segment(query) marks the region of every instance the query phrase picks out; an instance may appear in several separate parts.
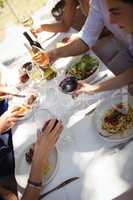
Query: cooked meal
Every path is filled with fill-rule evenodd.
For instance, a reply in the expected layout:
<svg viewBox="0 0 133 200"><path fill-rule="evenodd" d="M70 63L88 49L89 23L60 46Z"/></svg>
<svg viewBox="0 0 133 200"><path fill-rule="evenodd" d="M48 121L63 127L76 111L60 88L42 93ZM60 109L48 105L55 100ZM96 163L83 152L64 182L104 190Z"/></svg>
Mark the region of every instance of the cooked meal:
<svg viewBox="0 0 133 200"><path fill-rule="evenodd" d="M124 104L120 103L111 108L105 115L102 122L102 129L106 130L108 133L113 134L118 134L116 133L122 134L126 132L129 129L133 128L133 108L129 105Z"/></svg>
<svg viewBox="0 0 133 200"><path fill-rule="evenodd" d="M29 149L25 154L25 159L29 165L31 164L33 159L34 151L35 144L32 144ZM45 175L50 171L51 167L51 166L47 160L47 164L45 168L44 169L44 175Z"/></svg>
<svg viewBox="0 0 133 200"><path fill-rule="evenodd" d="M28 164L31 164L32 162L34 152L34 148L35 144L32 144L28 151L27 153L26 151L25 158Z"/></svg>
<svg viewBox="0 0 133 200"><path fill-rule="evenodd" d="M30 107L28 105L24 104L22 104L22 105L14 108L14 110L18 111L18 116L21 117L23 117L26 113L27 115L28 110L29 112Z"/></svg>
<svg viewBox="0 0 133 200"><path fill-rule="evenodd" d="M32 94L28 97L27 102L27 104L30 105L32 105L35 101L37 99L37 95Z"/></svg>
<svg viewBox="0 0 133 200"><path fill-rule="evenodd" d="M98 69L99 65L99 64L98 60L94 57L86 55L84 55L79 62L71 66L66 70L66 74L70 75L74 77L78 80L83 80L87 78L91 75Z"/></svg>

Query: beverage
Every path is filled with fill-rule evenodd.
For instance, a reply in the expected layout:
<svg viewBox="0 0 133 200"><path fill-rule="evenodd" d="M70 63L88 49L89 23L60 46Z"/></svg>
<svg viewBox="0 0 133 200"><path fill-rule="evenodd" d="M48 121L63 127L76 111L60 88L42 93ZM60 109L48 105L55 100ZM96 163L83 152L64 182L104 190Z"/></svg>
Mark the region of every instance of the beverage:
<svg viewBox="0 0 133 200"><path fill-rule="evenodd" d="M28 27L32 29L33 24L33 20L32 17L28 17L23 19L22 20L22 24L26 27Z"/></svg>
<svg viewBox="0 0 133 200"><path fill-rule="evenodd" d="M41 44L37 41L33 40L30 35L26 32L23 33L23 34L28 41L31 47L33 46L38 47L42 49L42 48Z"/></svg>
<svg viewBox="0 0 133 200"><path fill-rule="evenodd" d="M32 48L30 48L26 45L25 45L32 57L32 61L33 59L35 63L36 62L35 57L38 56L40 57L40 62L38 63L36 63L36 67L38 67L43 73L43 75L44 79L49 80L54 79L52 78L56 77L57 73L49 64L49 58L46 52L45 54L44 51L42 52L43 51L39 48L35 46L32 46ZM35 76L36 78L36 73Z"/></svg>
<svg viewBox="0 0 133 200"><path fill-rule="evenodd" d="M50 80L56 77L57 73L52 67L47 67L49 68L43 69L44 74L44 78L47 80Z"/></svg>
<svg viewBox="0 0 133 200"><path fill-rule="evenodd" d="M47 53L43 53L45 52L43 51L39 48L36 46L32 46L32 53L31 51L32 58L34 61L34 57L39 56L40 57L40 61L41 62L37 63L40 67L45 68L47 68L47 66L49 63L49 58Z"/></svg>
<svg viewBox="0 0 133 200"><path fill-rule="evenodd" d="M32 79L36 81L43 79L42 78L42 73L40 73L40 71L38 69L36 70L33 72L32 71L31 78Z"/></svg>
<svg viewBox="0 0 133 200"><path fill-rule="evenodd" d="M35 65L33 63L29 63L29 65L27 65L25 69L26 71L26 72L31 79L37 81L37 82L43 80L44 76L43 78L43 71Z"/></svg>

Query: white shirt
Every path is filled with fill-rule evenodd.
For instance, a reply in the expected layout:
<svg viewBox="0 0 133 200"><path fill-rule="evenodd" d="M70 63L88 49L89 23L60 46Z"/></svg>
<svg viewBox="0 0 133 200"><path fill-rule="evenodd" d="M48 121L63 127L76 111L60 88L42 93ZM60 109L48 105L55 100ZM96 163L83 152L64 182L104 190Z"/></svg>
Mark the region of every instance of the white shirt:
<svg viewBox="0 0 133 200"><path fill-rule="evenodd" d="M109 16L109 12L106 4L106 0L92 0L90 11L86 21L85 24L82 29L79 33L79 37L91 48L95 43L99 37L101 32L102 32L104 26L106 26L108 30L110 30L114 35L122 44L129 49L131 54L133 55L133 40L130 39L133 38L132 34L128 34L126 33L122 30L115 24L111 24L110 21Z"/></svg>

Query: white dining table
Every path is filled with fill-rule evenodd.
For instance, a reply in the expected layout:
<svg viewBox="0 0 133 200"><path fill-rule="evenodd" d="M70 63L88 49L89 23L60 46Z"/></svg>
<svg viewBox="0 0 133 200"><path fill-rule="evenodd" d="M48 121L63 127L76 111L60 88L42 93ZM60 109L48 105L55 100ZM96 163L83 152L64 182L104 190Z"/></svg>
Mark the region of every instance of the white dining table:
<svg viewBox="0 0 133 200"><path fill-rule="evenodd" d="M65 180L72 177L80 177L80 178L57 191L50 194L43 199L48 200L110 200L118 196L133 186L133 161L132 157L133 146L133 142L129 143L123 150L113 149L110 148L118 142L111 142L103 139L98 132L95 125L95 111L88 115L83 114L90 110L99 99L111 97L112 92L101 93L92 96L88 95L78 97L76 100L72 99L70 95L63 94L58 88L58 84L63 77L63 69L67 67L76 58L64 58L59 60L55 63L55 67L59 71L59 75L54 79L46 83L41 83L39 86L35 84L31 85L40 92L40 100L36 108L32 114L28 119L20 121L17 124L13 129L13 143L16 162L21 153L30 143L30 138L32 137L36 138L36 134L38 126L39 120L37 122L36 113L38 109L45 110L46 109L50 111L51 115L61 119L64 123L65 128L57 144L57 148L59 153L59 164L57 172L55 176L50 183L44 186L41 193L43 193L53 188ZM43 44L45 49L49 49L55 47L56 43L66 36L71 34L71 30L69 33L59 34L52 38L48 43ZM100 61L100 71L95 79L97 80L107 73L107 77L103 81L114 76L111 71ZM27 57L23 56L20 61L26 60ZM13 66L9 70L13 72ZM95 55L92 51L90 54ZM17 65L18 59L14 66ZM11 74L9 78L10 80Z"/></svg>

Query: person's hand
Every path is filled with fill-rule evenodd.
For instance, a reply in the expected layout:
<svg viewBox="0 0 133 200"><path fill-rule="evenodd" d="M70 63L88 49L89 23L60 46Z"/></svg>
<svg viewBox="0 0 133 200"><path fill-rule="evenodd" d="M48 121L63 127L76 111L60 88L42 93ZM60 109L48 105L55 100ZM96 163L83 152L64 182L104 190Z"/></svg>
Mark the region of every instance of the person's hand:
<svg viewBox="0 0 133 200"><path fill-rule="evenodd" d="M2 85L0 85L0 99L4 99L12 97L9 95L10 93L17 94L18 92L18 91L15 87L11 87Z"/></svg>
<svg viewBox="0 0 133 200"><path fill-rule="evenodd" d="M2 196L4 200L18 200L17 196L12 192L2 187L1 196ZM1 190L1 189L0 188L0 190Z"/></svg>
<svg viewBox="0 0 133 200"><path fill-rule="evenodd" d="M2 133L8 130L13 127L14 127L14 124L15 126L17 119L18 121L18 116L17 118L18 114L18 111L15 109L11 111L6 111L2 116L1 114L0 121L0 133Z"/></svg>
<svg viewBox="0 0 133 200"><path fill-rule="evenodd" d="M45 124L42 130L42 133L38 134L38 138L34 148L33 162L39 164L43 163L41 164L45 165L47 161L49 153L53 150L58 139L63 129L63 125L62 122L55 120L57 119L53 119L49 121Z"/></svg>
<svg viewBox="0 0 133 200"><path fill-rule="evenodd" d="M32 34L36 37L37 37L37 34L42 32L43 31L41 27L40 28L34 29L31 30Z"/></svg>
<svg viewBox="0 0 133 200"><path fill-rule="evenodd" d="M52 50L48 52L45 52L41 51L36 54L32 57L34 63L35 63L41 66L44 64L44 66L48 64L53 64L58 58L56 53L56 49L54 50Z"/></svg>
<svg viewBox="0 0 133 200"><path fill-rule="evenodd" d="M38 51L35 55L34 54L32 58L34 63L42 67L44 66L44 67L49 64L49 57L47 53L43 51Z"/></svg>
<svg viewBox="0 0 133 200"><path fill-rule="evenodd" d="M49 63L52 64L58 59L60 58L58 51L59 48L55 48L57 49L54 49L50 51L47 52L49 59Z"/></svg>
<svg viewBox="0 0 133 200"><path fill-rule="evenodd" d="M78 81L78 85L76 90L72 93L72 97L76 97L80 95L81 93L94 94L96 87L95 85L91 85L86 83L83 81Z"/></svg>

